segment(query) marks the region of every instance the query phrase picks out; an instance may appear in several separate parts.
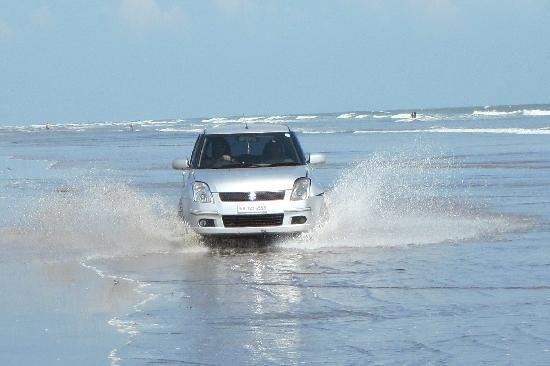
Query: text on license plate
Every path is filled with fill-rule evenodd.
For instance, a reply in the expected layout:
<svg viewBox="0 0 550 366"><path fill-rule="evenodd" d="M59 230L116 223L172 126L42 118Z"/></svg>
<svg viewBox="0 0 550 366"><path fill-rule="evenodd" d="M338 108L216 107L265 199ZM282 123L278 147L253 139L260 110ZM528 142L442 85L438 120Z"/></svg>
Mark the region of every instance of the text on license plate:
<svg viewBox="0 0 550 366"><path fill-rule="evenodd" d="M240 213L255 213L266 212L267 208L265 204L261 204L257 203L253 204L247 203L249 204L239 204L237 210Z"/></svg>

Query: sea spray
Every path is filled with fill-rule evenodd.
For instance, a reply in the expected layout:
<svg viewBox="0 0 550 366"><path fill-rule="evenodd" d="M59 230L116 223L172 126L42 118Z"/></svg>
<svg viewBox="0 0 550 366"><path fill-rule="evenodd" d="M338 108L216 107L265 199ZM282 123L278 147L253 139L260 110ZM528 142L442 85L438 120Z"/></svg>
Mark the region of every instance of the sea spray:
<svg viewBox="0 0 550 366"><path fill-rule="evenodd" d="M198 245L198 239L180 219L174 206L167 203L158 195L147 195L125 183L97 181L70 184L39 197L29 209L17 230L22 239L26 238L40 249L57 257L68 256L72 253L81 256L119 256L174 251Z"/></svg>
<svg viewBox="0 0 550 366"><path fill-rule="evenodd" d="M448 193L451 177L447 174L452 166L452 160L435 157L414 157L397 154L391 155L382 153L360 162L340 176L332 190L326 193L326 211L317 226L313 231L294 240L284 242L282 246L299 248L397 246L411 244L429 244L460 241L493 236L499 233L523 229L528 223L520 218L490 213L478 205L464 200L460 201Z"/></svg>
<svg viewBox="0 0 550 366"><path fill-rule="evenodd" d="M526 219L492 213L477 204L450 195L452 161L438 157L380 153L360 162L342 174L331 190L326 193L326 208L318 224L311 232L296 239L282 241L279 246L297 248L393 246L412 244L429 244L460 241L494 236L500 233L525 229L531 225ZM139 255L149 253L166 253L187 250L204 250L200 238L177 215L176 207L157 195L146 194L126 183L96 180L67 184L38 198L28 211L12 238L23 245L33 245L30 249L60 258L79 258ZM225 244L235 247L235 241Z"/></svg>

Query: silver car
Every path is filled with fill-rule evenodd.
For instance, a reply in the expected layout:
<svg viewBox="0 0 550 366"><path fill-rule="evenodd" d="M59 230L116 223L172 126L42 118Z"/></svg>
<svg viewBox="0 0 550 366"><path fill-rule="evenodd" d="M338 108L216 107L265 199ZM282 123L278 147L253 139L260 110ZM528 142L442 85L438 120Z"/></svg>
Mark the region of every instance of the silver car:
<svg viewBox="0 0 550 366"><path fill-rule="evenodd" d="M312 228L318 219L323 202L323 190L313 177L310 165L322 163L326 160L322 154L304 154L295 134L288 127L279 125L242 124L237 126L229 126L206 129L197 139L190 159L175 159L172 164L174 169L183 170L183 186L179 206L180 214L197 233L204 235L243 235L293 233L305 232Z"/></svg>

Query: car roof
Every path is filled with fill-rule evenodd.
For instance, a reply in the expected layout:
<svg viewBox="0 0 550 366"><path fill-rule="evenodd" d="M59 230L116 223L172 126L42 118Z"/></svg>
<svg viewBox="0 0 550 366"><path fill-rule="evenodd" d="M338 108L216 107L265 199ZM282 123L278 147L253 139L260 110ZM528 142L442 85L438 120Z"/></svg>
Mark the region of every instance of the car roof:
<svg viewBox="0 0 550 366"><path fill-rule="evenodd" d="M282 132L288 132L290 131L289 127L285 125L274 124L248 123L249 124L242 123L237 124L227 125L210 128L204 130L204 134L227 134L250 133L259 133Z"/></svg>

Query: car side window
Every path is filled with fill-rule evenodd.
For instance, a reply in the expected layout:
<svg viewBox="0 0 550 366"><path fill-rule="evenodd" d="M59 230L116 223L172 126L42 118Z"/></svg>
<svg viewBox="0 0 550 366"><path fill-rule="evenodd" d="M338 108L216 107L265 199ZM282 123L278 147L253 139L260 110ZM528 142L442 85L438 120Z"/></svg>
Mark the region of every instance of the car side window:
<svg viewBox="0 0 550 366"><path fill-rule="evenodd" d="M200 154L204 140L204 134L200 134L202 135L199 135L196 141L192 152L191 159L191 166L194 168L198 167L199 159L201 154Z"/></svg>

